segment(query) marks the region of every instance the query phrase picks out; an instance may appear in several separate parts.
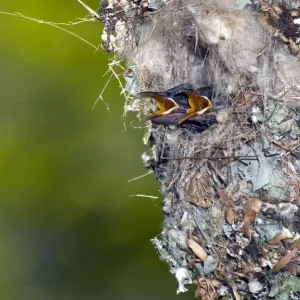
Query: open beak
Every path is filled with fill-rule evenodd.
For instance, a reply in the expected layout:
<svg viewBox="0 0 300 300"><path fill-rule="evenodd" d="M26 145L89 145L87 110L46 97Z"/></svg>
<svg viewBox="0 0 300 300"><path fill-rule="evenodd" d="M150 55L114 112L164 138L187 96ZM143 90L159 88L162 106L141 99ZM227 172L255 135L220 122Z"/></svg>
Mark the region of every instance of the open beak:
<svg viewBox="0 0 300 300"><path fill-rule="evenodd" d="M181 91L186 94L188 97L188 102L190 107L183 116L179 119L178 124L180 124L189 119L196 116L204 114L204 113L212 107L212 103L211 102L206 96L202 96L192 91L186 90Z"/></svg>
<svg viewBox="0 0 300 300"><path fill-rule="evenodd" d="M176 114L169 115L173 112L173 111L179 108L179 105L171 98L163 97L161 94L152 92L143 92L145 93L140 93L139 95L148 97L152 97L155 101L157 103L158 109L154 114L148 117L144 120L144 122L149 120L158 121L165 119L167 120L173 117L171 116L174 115L173 120Z"/></svg>

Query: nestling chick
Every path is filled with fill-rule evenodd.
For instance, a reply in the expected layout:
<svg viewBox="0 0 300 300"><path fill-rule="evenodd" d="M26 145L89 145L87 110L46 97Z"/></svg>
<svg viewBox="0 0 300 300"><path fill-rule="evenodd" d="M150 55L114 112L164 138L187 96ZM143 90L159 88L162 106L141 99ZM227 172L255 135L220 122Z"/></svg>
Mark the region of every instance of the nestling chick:
<svg viewBox="0 0 300 300"><path fill-rule="evenodd" d="M196 90L191 84L182 84L160 93L158 92L143 92L138 95L152 97L157 103L159 110L144 120L146 121L150 120L154 123L166 125L177 125L196 133L203 131L217 122L216 111L228 105L228 97L219 94L217 95L212 87L204 87Z"/></svg>

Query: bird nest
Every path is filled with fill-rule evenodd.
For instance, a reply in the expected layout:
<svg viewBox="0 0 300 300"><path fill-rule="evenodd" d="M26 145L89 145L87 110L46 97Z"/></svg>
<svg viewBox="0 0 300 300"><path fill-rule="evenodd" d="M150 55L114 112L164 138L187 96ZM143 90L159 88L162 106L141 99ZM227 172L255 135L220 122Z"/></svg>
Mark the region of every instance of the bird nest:
<svg viewBox="0 0 300 300"><path fill-rule="evenodd" d="M149 124L149 138L150 151L144 156L146 165L152 169L161 186L164 219L161 233L152 240L162 259L168 263L179 284L178 292L186 291L186 283L195 283L201 299L299 299L300 295L300 224L299 220L300 214L300 139L300 63L299 59L300 19L299 3L288 1L270 3L265 1L179 0L124 1L104 0L99 13L106 25L102 36L105 49L126 60L127 69L124 74L127 89L134 97L127 105L124 110L136 110L140 118Z"/></svg>

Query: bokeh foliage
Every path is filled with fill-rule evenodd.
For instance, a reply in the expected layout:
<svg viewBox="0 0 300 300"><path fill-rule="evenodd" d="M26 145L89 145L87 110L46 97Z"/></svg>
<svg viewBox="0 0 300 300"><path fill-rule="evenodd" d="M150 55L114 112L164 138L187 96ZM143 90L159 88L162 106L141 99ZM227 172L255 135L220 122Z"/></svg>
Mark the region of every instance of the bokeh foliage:
<svg viewBox="0 0 300 300"><path fill-rule="evenodd" d="M139 125L133 114L122 119L124 101L116 80L110 82L103 95L109 106L110 113L101 101L92 109L94 103L109 78L104 76L110 56L101 50L97 51L78 39L58 29L17 17L0 14L0 33L1 37L0 58L0 142L0 217L1 226L0 269L0 299L10 300L145 299L175 299L176 284L173 276L168 273L168 267L160 262L149 240L160 231L161 215L161 201L129 196L136 194L160 196L159 188L152 175L128 184L127 180L145 173L140 155L147 147L142 144L143 130L133 128ZM2 12L19 12L27 16L54 22L75 21L75 17L85 17L86 13L76 0L58 1L17 0L9 1L0 0ZM90 22L68 28L97 46L100 42L102 24ZM193 299L193 292L186 295L179 295L176 299ZM95 9L100 5L95 1L85 1ZM128 127L124 131L124 121Z"/></svg>

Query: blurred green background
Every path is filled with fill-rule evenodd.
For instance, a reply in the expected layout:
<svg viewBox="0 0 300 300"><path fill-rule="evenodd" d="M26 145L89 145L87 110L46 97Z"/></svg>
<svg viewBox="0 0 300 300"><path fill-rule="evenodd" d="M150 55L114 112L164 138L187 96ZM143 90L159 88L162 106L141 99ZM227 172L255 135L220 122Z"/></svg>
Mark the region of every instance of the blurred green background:
<svg viewBox="0 0 300 300"><path fill-rule="evenodd" d="M111 81L103 95L109 106L110 113L101 101L92 109L94 103L109 78L106 74L108 59L112 57L101 49L97 51L73 36L55 28L17 17L0 14L0 34L1 38L0 57L0 156L0 299L9 300L150 299L194 299L193 287L188 294L176 296L177 283L165 264L161 262L149 240L160 232L162 217L160 200L129 196L137 194L160 196L159 187L152 175L133 182L126 181L147 172L139 156L148 148L142 144L143 130L133 128L138 124L133 113L123 120L123 100L116 80ZM0 12L19 12L27 16L54 22L76 21L76 17L83 17L88 14L76 0L55 1L37 0L0 0ZM99 45L103 25L96 22L91 22L66 28L75 32L95 45ZM95 11L99 5L96 0L86 1ZM124 131L124 120L128 129Z"/></svg>

